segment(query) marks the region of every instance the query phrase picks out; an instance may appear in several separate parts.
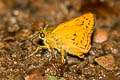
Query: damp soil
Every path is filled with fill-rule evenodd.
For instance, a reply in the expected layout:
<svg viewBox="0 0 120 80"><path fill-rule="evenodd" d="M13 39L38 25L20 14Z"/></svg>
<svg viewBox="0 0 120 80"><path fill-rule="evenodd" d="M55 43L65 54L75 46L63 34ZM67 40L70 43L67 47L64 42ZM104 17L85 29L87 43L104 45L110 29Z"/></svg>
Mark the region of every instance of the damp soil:
<svg viewBox="0 0 120 80"><path fill-rule="evenodd" d="M62 77L66 80L120 80L120 4L119 6L120 1L118 0L87 0L89 1L81 0L0 0L0 80L50 80L46 77L49 75L53 76L59 79ZM93 41L93 37L97 35L93 32L92 41L92 46L90 51L86 54L85 53L85 58L81 59L75 56L69 55L66 56L66 62L65 64L61 63L61 57L60 53L56 51L57 55L57 60L53 55L51 56L48 51L49 50L41 49L38 52L32 56L28 58L25 57L29 56L39 45L44 45L41 40L37 37L36 38L36 33L43 27L47 25L48 26L55 26L65 21L72 19L81 15L81 14L88 13L86 12L91 12L95 14L96 16L96 23L94 31L97 29L101 29L104 30L96 33L102 34L103 37L98 37L100 38L99 40L96 36ZM109 69L103 66L108 63L106 61L105 64L101 64L95 60L101 57L103 57L108 55L112 55L112 65L116 65L110 69ZM105 34L103 33L106 32ZM110 67L111 68L111 64Z"/></svg>

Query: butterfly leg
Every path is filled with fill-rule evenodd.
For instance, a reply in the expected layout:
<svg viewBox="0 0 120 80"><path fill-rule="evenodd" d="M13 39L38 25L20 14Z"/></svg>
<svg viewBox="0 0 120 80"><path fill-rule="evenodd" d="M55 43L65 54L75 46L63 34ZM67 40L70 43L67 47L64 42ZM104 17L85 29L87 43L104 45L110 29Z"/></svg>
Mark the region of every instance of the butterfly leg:
<svg viewBox="0 0 120 80"><path fill-rule="evenodd" d="M41 46L37 47L37 49L27 57L25 58L28 58L32 56L36 53L37 53L40 48L42 48L46 49L48 47L46 46Z"/></svg>
<svg viewBox="0 0 120 80"><path fill-rule="evenodd" d="M79 55L79 58L84 58L84 55Z"/></svg>
<svg viewBox="0 0 120 80"><path fill-rule="evenodd" d="M56 60L57 58L56 53L54 48L53 50L53 53L55 57Z"/></svg>
<svg viewBox="0 0 120 80"><path fill-rule="evenodd" d="M52 52L50 47L46 47L48 48L50 58L48 59L51 60L52 58L52 53L50 52Z"/></svg>
<svg viewBox="0 0 120 80"><path fill-rule="evenodd" d="M61 52L62 58L62 63L64 63L64 57L66 54L64 50L62 48Z"/></svg>

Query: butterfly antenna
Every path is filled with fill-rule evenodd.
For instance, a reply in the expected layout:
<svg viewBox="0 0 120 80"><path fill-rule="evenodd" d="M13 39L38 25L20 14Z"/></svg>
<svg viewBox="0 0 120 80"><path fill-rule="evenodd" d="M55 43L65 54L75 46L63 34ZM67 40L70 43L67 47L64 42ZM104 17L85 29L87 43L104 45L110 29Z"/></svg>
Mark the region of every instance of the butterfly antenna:
<svg viewBox="0 0 120 80"><path fill-rule="evenodd" d="M40 31L36 33L23 40L20 41L23 42L24 42L31 39L32 40L36 38L40 32ZM44 25L42 27L44 31L45 31L48 26L47 22L44 22ZM36 22L32 22L33 26L34 24L38 26L39 26L39 23L38 22L34 23Z"/></svg>
<svg viewBox="0 0 120 80"><path fill-rule="evenodd" d="M34 34L25 39L20 41L20 42L24 42L31 39L32 40L36 38L40 32L38 32Z"/></svg>

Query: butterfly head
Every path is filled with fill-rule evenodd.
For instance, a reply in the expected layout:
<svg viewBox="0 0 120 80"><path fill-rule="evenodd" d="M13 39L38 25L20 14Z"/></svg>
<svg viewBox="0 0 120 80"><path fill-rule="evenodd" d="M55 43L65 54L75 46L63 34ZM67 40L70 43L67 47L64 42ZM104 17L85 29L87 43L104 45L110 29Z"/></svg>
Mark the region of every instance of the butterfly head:
<svg viewBox="0 0 120 80"><path fill-rule="evenodd" d="M38 34L40 39L44 39L46 34L46 28L42 28L39 32Z"/></svg>

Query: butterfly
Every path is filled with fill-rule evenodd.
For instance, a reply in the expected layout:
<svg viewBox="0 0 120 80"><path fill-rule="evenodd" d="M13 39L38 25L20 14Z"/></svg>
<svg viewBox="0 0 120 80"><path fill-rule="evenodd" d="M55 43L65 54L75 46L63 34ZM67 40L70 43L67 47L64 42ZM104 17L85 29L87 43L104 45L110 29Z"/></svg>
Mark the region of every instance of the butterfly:
<svg viewBox="0 0 120 80"><path fill-rule="evenodd" d="M60 24L56 27L46 27L40 30L38 36L39 34L39 38L43 40L44 46L39 46L30 56L37 52L40 48L47 48L49 52L53 52L51 50L52 48L54 55L55 53L55 57L56 55L54 50L56 49L61 53L62 57L62 61L64 64L64 55L65 57L67 53L73 55L78 56L80 58L84 58L84 54L88 52L90 50L91 46L91 35L92 35L95 23L95 16L94 14L89 12L89 13L84 14L81 16L76 18Z"/></svg>

